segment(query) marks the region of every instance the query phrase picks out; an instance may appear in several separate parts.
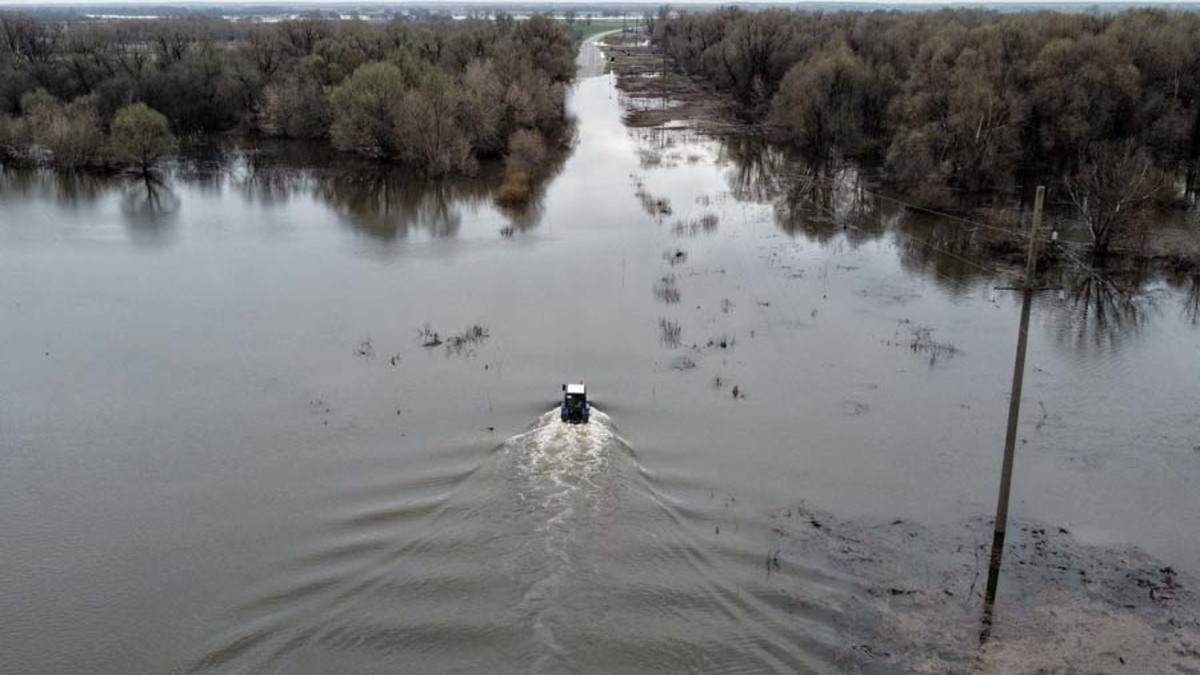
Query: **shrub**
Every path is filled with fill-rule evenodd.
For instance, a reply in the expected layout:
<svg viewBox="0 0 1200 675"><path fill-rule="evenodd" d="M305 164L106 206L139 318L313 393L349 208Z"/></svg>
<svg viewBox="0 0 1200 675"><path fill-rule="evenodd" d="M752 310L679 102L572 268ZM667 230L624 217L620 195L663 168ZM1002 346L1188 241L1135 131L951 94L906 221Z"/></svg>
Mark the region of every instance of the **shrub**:
<svg viewBox="0 0 1200 675"><path fill-rule="evenodd" d="M117 163L136 166L142 174L147 174L161 159L175 150L176 144L165 116L143 103L134 103L118 110L111 126L110 138L111 156Z"/></svg>
<svg viewBox="0 0 1200 675"><path fill-rule="evenodd" d="M517 169L507 171L503 182L496 195L496 200L500 203L506 205L518 205L526 203L532 197L533 183L528 173L523 170Z"/></svg>

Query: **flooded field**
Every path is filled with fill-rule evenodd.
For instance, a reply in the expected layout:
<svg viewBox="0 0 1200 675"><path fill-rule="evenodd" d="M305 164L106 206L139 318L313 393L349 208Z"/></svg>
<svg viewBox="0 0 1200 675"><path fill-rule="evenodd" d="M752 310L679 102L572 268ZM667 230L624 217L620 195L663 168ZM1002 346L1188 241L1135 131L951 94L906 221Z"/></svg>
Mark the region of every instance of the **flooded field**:
<svg viewBox="0 0 1200 675"><path fill-rule="evenodd" d="M276 146L229 146L198 153L156 181L0 173L0 557L0 673L499 673L1029 671L1200 672L1193 580L1200 572L1200 276L1145 271L1131 300L1088 278L1060 278L1064 291L1039 294L1034 310L1007 558L994 643L978 650L979 545L990 540L1019 307L1012 264L963 254L972 232L870 197L845 173L809 179L789 173L771 153L677 129L628 129L614 81L590 46L570 102L578 139L528 210L495 207L496 176L437 184ZM566 427L551 412L563 382L584 379L599 411L587 427Z"/></svg>

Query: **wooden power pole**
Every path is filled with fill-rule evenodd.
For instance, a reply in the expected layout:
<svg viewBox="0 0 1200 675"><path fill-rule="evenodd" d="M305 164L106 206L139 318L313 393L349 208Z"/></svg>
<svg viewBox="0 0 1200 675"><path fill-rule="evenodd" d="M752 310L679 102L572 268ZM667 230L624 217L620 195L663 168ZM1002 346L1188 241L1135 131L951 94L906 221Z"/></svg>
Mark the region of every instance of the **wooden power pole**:
<svg viewBox="0 0 1200 675"><path fill-rule="evenodd" d="M1037 186L1034 210L1027 255L1025 278L1022 285L1022 305L1005 441L1003 462L986 590L984 612L984 630L980 638L986 639L990 631L991 618L998 582L1007 526L1010 493L1026 356L1032 297L1034 292L1038 237L1041 221L1045 190L1044 186Z"/></svg>

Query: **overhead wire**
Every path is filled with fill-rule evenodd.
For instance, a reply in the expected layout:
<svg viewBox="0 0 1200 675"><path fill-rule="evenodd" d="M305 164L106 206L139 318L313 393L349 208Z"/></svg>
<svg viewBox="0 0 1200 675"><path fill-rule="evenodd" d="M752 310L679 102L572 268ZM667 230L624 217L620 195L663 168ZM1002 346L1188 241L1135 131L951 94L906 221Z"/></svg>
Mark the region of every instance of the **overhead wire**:
<svg viewBox="0 0 1200 675"><path fill-rule="evenodd" d="M1017 230L989 224L923 206L895 197L872 190L857 183L853 188L873 197L894 203L905 207L909 209L922 212L975 227L995 231L1004 234L1028 239L1029 234ZM832 179L826 179L825 186L835 188L840 186ZM822 179L810 175L809 180L817 181Z"/></svg>
<svg viewBox="0 0 1200 675"><path fill-rule="evenodd" d="M975 227L998 232L1026 241L1030 239L1030 233L988 224L960 216L939 211L874 191L860 185L856 185L852 188L876 198L894 203L906 208ZM1130 294L1104 275L1097 273L1092 265L1083 260L1068 247L1052 239L1050 241L1058 244L1056 248L1079 270L1089 277L1108 286L1112 291L1126 295ZM1001 272L994 268L976 262L940 247L910 233L893 230L899 235L920 243L936 251L994 276L1001 276ZM826 179L822 186L830 188L845 187L844 183L839 185L834 179ZM806 176L811 183L823 180L814 176ZM855 229L861 232L866 231L844 222L843 226ZM825 214L831 217L837 217L832 212Z"/></svg>
<svg viewBox="0 0 1200 675"><path fill-rule="evenodd" d="M1001 271L979 265L968 259L957 255L907 233L895 231L898 235L909 238L942 254L974 267L994 277L1001 275ZM934 266L929 266L924 269L952 285L964 288L971 286L968 281L951 277L940 271ZM866 234L869 232L855 225L845 224L844 227Z"/></svg>
<svg viewBox="0 0 1200 675"><path fill-rule="evenodd" d="M907 232L893 229L894 233L928 248L992 276L997 277L1002 275L1001 271L995 268L972 260L937 245L932 242ZM925 211L964 222L989 227L969 220L937 212L930 209L924 209ZM842 226L867 234L869 232L855 225L843 221ZM824 211L823 215L832 219L837 219L838 215L829 209L818 209L818 212ZM868 194L888 199L888 198L856 185L856 189ZM834 188L839 186L831 182L824 184L828 187ZM1007 232L1011 231L992 226L993 228ZM892 199L894 201L907 205L907 203ZM812 177L814 181L819 179Z"/></svg>
<svg viewBox="0 0 1200 675"><path fill-rule="evenodd" d="M958 216L908 202L895 197L872 191L866 188L859 188L865 193L877 198L892 202L903 206L909 209L970 225L976 228L981 228L999 232L1008 235L1029 239L1029 234L1014 229L991 225Z"/></svg>

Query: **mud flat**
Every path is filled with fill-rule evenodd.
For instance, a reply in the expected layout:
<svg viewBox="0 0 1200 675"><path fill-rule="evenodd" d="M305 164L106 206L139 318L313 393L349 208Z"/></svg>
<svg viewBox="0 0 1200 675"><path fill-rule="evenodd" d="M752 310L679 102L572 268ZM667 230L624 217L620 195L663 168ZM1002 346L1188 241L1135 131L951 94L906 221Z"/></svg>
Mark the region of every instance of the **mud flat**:
<svg viewBox="0 0 1200 675"><path fill-rule="evenodd" d="M693 128L710 132L748 130L738 123L731 107L725 99L705 85L688 77L679 70L673 60L650 46L644 33L617 33L604 37L604 51L609 60L606 67L617 76L617 89L622 97L624 125L635 128L657 127L680 128Z"/></svg>
<svg viewBox="0 0 1200 675"><path fill-rule="evenodd" d="M964 520L959 532L942 535L902 520L880 523L848 523L800 504L770 514L769 521L777 542L763 563L769 573L785 569L789 556L822 559L834 572L859 586L843 616L855 618L845 631L862 636L850 665L865 672L1100 673L1200 673L1200 613L1195 580L1134 548L1083 545L1066 529L1024 520L1011 524L991 636L981 641L983 592L986 581L991 525L987 519Z"/></svg>

